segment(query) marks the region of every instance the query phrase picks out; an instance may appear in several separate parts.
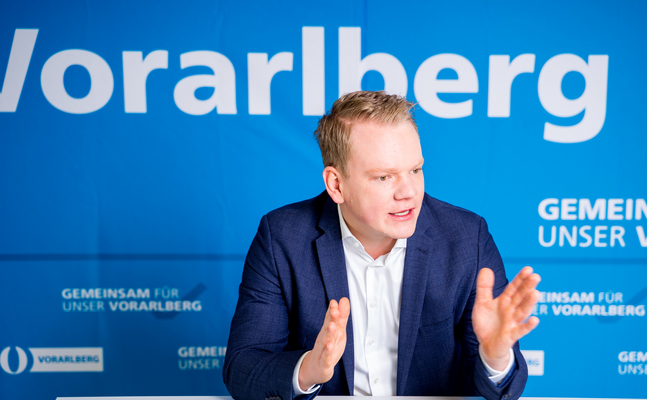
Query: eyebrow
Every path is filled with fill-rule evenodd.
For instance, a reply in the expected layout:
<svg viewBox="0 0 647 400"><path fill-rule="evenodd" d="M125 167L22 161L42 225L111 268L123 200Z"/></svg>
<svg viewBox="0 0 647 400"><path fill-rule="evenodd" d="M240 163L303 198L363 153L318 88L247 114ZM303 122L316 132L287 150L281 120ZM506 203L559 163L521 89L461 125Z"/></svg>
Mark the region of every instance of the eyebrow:
<svg viewBox="0 0 647 400"><path fill-rule="evenodd" d="M384 173L391 174L396 173L399 171L395 169L393 169L375 168L367 171L367 174L371 175L376 174L380 174Z"/></svg>
<svg viewBox="0 0 647 400"><path fill-rule="evenodd" d="M375 168L367 171L366 173L371 175L375 174L379 174L383 173L392 174L399 172L397 169L387 168ZM421 159L418 163L414 165L411 169L415 169L418 168L424 164L424 159Z"/></svg>

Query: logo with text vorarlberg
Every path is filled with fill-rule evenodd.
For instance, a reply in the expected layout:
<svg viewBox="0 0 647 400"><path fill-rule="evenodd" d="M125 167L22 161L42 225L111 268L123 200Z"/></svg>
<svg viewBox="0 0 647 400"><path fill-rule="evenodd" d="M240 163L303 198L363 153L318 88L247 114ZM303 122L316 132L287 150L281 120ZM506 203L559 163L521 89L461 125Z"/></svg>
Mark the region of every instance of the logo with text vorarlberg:
<svg viewBox="0 0 647 400"><path fill-rule="evenodd" d="M76 348L28 348L33 360L31 368L28 372L103 372L103 348L99 347L80 347ZM0 353L0 368L9 374L16 375L25 371L29 363L27 353L20 347L16 346L17 360L10 360L11 347L5 347Z"/></svg>

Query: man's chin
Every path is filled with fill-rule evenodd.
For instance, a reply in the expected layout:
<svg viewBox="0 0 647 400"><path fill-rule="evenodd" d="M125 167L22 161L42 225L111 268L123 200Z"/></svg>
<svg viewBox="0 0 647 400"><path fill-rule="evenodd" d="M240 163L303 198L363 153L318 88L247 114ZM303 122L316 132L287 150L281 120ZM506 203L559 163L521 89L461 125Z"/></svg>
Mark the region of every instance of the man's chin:
<svg viewBox="0 0 647 400"><path fill-rule="evenodd" d="M412 236L415 232L415 228L416 226L414 222L413 226L402 229L393 230L391 235L390 236L394 239L407 239Z"/></svg>

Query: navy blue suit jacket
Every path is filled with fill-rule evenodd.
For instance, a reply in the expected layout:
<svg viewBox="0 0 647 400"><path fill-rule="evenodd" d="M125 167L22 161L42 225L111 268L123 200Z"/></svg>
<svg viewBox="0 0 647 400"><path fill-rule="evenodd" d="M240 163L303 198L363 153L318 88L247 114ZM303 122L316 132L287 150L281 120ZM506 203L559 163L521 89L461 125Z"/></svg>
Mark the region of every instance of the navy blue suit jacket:
<svg viewBox="0 0 647 400"><path fill-rule="evenodd" d="M324 192L316 198L277 209L264 216L246 258L236 311L233 317L223 373L225 384L234 399L293 399L292 377L297 360L306 351L312 349L323 322L330 300L349 296L344 253L336 204ZM478 353L478 343L472 327L471 315L475 297L477 272L484 266L495 272L495 297L502 292L507 282L501 258L484 220L475 214L425 195L415 232L407 241L401 302L397 368L397 395L416 396L483 396L489 400L519 398L527 380L527 366L516 344L514 350L517 362L514 370L503 387L497 387L489 379ZM352 316L347 327L346 348L331 380L322 385L318 395L349 395L353 393L354 363Z"/></svg>

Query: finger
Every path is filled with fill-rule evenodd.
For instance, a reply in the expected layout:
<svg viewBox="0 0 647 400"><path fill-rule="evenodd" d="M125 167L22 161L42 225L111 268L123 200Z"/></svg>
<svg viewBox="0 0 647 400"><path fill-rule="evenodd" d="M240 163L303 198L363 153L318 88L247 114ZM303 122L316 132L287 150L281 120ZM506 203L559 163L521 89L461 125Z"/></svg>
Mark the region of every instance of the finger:
<svg viewBox="0 0 647 400"><path fill-rule="evenodd" d="M325 346L324 346L321 359L325 363L325 367L328 368L334 367L341 357L345 349L345 341L340 339L345 338L345 331L340 331L338 324L332 321L328 327L329 334Z"/></svg>
<svg viewBox="0 0 647 400"><path fill-rule="evenodd" d="M540 321L537 317L534 316L530 318L526 322L518 326L516 330L515 331L515 337L516 335L515 341L519 340L530 332L537 327Z"/></svg>
<svg viewBox="0 0 647 400"><path fill-rule="evenodd" d="M322 326L322 330L323 330L327 327L330 322L334 320L333 315L334 311L338 306L336 301L335 300L331 300L329 304L329 306L325 316L324 322Z"/></svg>
<svg viewBox="0 0 647 400"><path fill-rule="evenodd" d="M532 312L539 299L539 291L534 290L526 296L516 309L514 315L514 319L519 322L524 321Z"/></svg>
<svg viewBox="0 0 647 400"><path fill-rule="evenodd" d="M333 299L333 300L330 301L329 306L329 310L333 313L338 311L338 305L337 301Z"/></svg>
<svg viewBox="0 0 647 400"><path fill-rule="evenodd" d="M336 325L334 322L330 322L325 328L320 335L322 339L322 345L321 352L319 356L319 361L324 368L328 368L332 360L332 356L334 352L334 334L336 329Z"/></svg>
<svg viewBox="0 0 647 400"><path fill-rule="evenodd" d="M322 331L320 334L324 348L328 348L331 343L334 345L334 343L336 332L337 324L333 321L331 321L322 327Z"/></svg>
<svg viewBox="0 0 647 400"><path fill-rule="evenodd" d="M334 348L336 340L337 326L338 325L334 322L330 322L327 331L328 334L326 339L326 349L330 351L332 351Z"/></svg>
<svg viewBox="0 0 647 400"><path fill-rule="evenodd" d="M507 297L512 298L517 291L523 284L526 278L532 274L533 270L531 267L527 266L523 268L507 286L502 294L502 295Z"/></svg>
<svg viewBox="0 0 647 400"><path fill-rule="evenodd" d="M518 307L523 300L531 293L535 290L538 284L541 280L538 274L532 274L525 278L522 284L514 294L510 303L511 307Z"/></svg>
<svg viewBox="0 0 647 400"><path fill-rule="evenodd" d="M330 323L328 327L328 331L329 339L327 340L331 341L333 346L336 346L336 342L338 341L338 331L340 327L339 323L340 321L340 315L341 313L339 309L339 305L336 300L331 300L329 307L330 317ZM344 327L345 330L345 324Z"/></svg>
<svg viewBox="0 0 647 400"><path fill-rule="evenodd" d="M319 360L324 352L329 341L331 336L328 330L330 323L322 325L322 328L317 337L312 351L314 359Z"/></svg>
<svg viewBox="0 0 647 400"><path fill-rule="evenodd" d="M321 353L323 352L331 334L329 330L330 325L333 321L332 313L333 309L337 305L336 301L332 300L327 311L320 331L315 342L314 350L319 354L317 358L321 358Z"/></svg>
<svg viewBox="0 0 647 400"><path fill-rule="evenodd" d="M477 279L476 298L475 302L486 302L492 300L492 291L494 284L494 274L492 270L488 268L482 268L479 273Z"/></svg>
<svg viewBox="0 0 647 400"><path fill-rule="evenodd" d="M330 312L331 320L336 322L338 321L340 316L340 312L338 306L334 307L332 307L330 308Z"/></svg>
<svg viewBox="0 0 647 400"><path fill-rule="evenodd" d="M339 300L339 318L337 322L340 328L341 329L345 330L350 314L350 304L349 299L345 297Z"/></svg>
<svg viewBox="0 0 647 400"><path fill-rule="evenodd" d="M342 340L345 339L347 318L348 318L350 307L347 297L339 301L343 303L342 310L339 309L339 305L336 300L331 300L322 328L316 340L315 347L318 351L319 355L318 359L328 365L334 357L335 359L335 354L339 353L336 348L343 344ZM338 362L338 359L333 362ZM343 353L343 348L341 352Z"/></svg>

